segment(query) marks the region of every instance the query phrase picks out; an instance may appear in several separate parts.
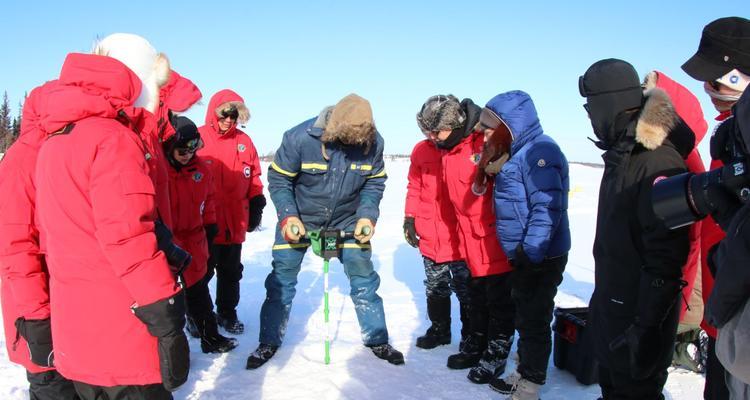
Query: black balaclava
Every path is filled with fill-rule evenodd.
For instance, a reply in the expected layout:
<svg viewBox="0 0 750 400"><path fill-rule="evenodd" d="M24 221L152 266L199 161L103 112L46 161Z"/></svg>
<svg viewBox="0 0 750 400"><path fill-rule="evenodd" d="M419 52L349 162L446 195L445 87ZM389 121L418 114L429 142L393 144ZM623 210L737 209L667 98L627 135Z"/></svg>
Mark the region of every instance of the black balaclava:
<svg viewBox="0 0 750 400"><path fill-rule="evenodd" d="M178 171L184 166L174 159L173 152L176 149L183 149L196 150L201 147L202 143L198 129L194 123L188 117L174 115L170 111L169 119L170 123L176 132L168 138L162 145L166 156L169 162Z"/></svg>
<svg viewBox="0 0 750 400"><path fill-rule="evenodd" d="M581 95L587 99L586 107L595 134L599 140L596 145L603 150L607 150L613 147L620 139L627 123L632 118L632 114L624 111L640 108L643 101L643 91L640 85L639 76L632 65L624 61L616 59L603 59L591 65L584 75L579 78L579 90Z"/></svg>
<svg viewBox="0 0 750 400"><path fill-rule="evenodd" d="M482 109L470 99L467 98L461 101L460 105L466 116L466 118L462 126L452 130L451 134L444 140L436 142L436 146L439 148L448 150L453 148L464 138L470 135L474 130L474 128L479 121Z"/></svg>

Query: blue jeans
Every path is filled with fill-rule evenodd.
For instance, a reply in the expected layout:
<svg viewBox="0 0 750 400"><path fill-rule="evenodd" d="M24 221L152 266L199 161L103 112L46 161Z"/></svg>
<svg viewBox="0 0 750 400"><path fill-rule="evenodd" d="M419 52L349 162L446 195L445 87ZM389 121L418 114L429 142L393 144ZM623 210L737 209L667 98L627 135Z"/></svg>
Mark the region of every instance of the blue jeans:
<svg viewBox="0 0 750 400"><path fill-rule="evenodd" d="M309 241L302 241L298 244L287 243L281 235L278 225L272 253L272 269L265 281L266 297L261 309L259 343L278 346L282 343L290 313L292 302L296 292L297 276L300 270L300 266L309 245ZM376 292L380 284L380 277L374 270L371 260L371 248L369 244L361 245L353 240L346 240L345 247L340 250L341 260L350 283L350 295L353 302L360 327L363 341L366 346L380 345L388 342L388 337L382 299Z"/></svg>

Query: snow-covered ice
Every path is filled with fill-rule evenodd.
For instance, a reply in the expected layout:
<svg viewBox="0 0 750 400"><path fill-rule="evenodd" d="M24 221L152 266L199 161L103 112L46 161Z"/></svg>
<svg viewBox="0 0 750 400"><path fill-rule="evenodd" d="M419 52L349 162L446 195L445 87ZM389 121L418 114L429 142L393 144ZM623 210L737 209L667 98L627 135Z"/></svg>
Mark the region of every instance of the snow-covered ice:
<svg viewBox="0 0 750 400"><path fill-rule="evenodd" d="M302 266L284 344L273 359L258 370L248 371L244 369L246 358L257 345L260 306L265 296L264 279L270 270L271 254L276 218L271 203L265 211L262 231L249 234L243 249L244 273L239 317L246 323L245 333L238 336L240 347L225 355L206 355L201 353L198 339L191 339L191 371L189 381L174 394L176 399L230 400L235 399L348 399L357 400L380 399L396 400L417 399L499 399L503 397L486 386L473 384L465 378L468 370L450 370L445 366L447 357L457 351L460 326L457 301L453 297L453 344L424 351L414 346L415 340L429 325L426 315L423 266L418 251L404 243L402 227L408 160L387 161L388 179L373 243L373 261L382 281L379 292L384 302L391 343L405 354L406 365L394 366L375 358L367 348L363 347L346 277L337 259L331 262L330 274L331 362L328 366L323 363L325 330L323 319L323 285L322 260L309 252ZM556 298L556 305L566 307L586 306L594 286L594 270L591 252L595 228L598 187L602 169L574 164L570 166L571 188L569 212L573 243L564 277ZM587 400L597 398L600 393L598 385L582 386L567 372L556 369L550 360L548 380L541 393L544 400L564 399ZM0 399L17 400L28 398L24 368L8 362L3 336L0 348ZM693 400L702 399L704 376L681 370L671 370L665 390L667 399ZM511 360L508 371L516 367Z"/></svg>

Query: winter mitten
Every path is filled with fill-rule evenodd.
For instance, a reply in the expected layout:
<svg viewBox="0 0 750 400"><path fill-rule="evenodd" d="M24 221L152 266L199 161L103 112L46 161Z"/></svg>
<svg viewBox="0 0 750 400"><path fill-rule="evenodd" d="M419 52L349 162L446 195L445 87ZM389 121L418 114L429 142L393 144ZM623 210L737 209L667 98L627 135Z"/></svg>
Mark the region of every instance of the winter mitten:
<svg viewBox="0 0 750 400"><path fill-rule="evenodd" d="M416 232L415 225L415 217L405 217L403 225L404 235L406 242L411 246L415 248L419 247L419 239Z"/></svg>
<svg viewBox="0 0 750 400"><path fill-rule="evenodd" d="M51 332L50 319L48 318L40 320L30 320L20 317L15 322L17 333L26 340L30 354L31 360L36 365L49 368L54 366L54 357Z"/></svg>
<svg viewBox="0 0 750 400"><path fill-rule="evenodd" d="M162 382L165 388L170 391L174 391L187 381L190 364L188 342L183 330L185 325L185 315L186 309L184 292L180 291L176 295L145 306L133 306L132 309L136 317L146 325L148 332L158 340L158 349Z"/></svg>
<svg viewBox="0 0 750 400"><path fill-rule="evenodd" d="M304 237L306 231L304 226L302 222L298 217L294 216L290 216L281 221L281 232L284 239L288 242L295 243L299 242L300 238Z"/></svg>
<svg viewBox="0 0 750 400"><path fill-rule="evenodd" d="M358 242L363 243L367 243L371 239L374 234L374 226L373 222L369 219L365 218L360 218L357 222L354 231L354 237Z"/></svg>
<svg viewBox="0 0 750 400"><path fill-rule="evenodd" d="M262 195L258 195L250 199L249 204L250 213L249 214L249 221L247 229L247 233L255 230L259 227L261 223L263 210L267 203L265 197Z"/></svg>
<svg viewBox="0 0 750 400"><path fill-rule="evenodd" d="M204 226L204 228L209 246L213 243L214 240L218 233L218 225L216 224L209 224Z"/></svg>
<svg viewBox="0 0 750 400"><path fill-rule="evenodd" d="M173 235L169 228L159 220L155 220L154 231L156 236L158 249L164 253L171 270L175 276L179 276L185 268L189 265L192 260L191 255L173 242Z"/></svg>

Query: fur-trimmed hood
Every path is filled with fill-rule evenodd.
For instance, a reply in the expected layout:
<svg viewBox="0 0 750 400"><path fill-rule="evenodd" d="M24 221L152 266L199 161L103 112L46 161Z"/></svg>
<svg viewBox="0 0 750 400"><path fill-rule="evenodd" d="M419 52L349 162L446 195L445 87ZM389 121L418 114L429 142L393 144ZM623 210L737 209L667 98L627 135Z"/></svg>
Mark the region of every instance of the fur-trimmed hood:
<svg viewBox="0 0 750 400"><path fill-rule="evenodd" d="M645 101L639 116L635 130L635 140L649 150L654 150L663 144L668 138L683 157L687 156L693 148L695 143L695 135L677 113L668 95L663 89L654 88L645 92Z"/></svg>
<svg viewBox="0 0 750 400"><path fill-rule="evenodd" d="M207 109L204 123L218 133L218 119L224 109L234 106L237 110L239 114L237 122L225 135L235 132L237 124L244 124L249 120L250 116L249 110L245 104L244 99L237 93L229 89L223 89L212 96Z"/></svg>
<svg viewBox="0 0 750 400"><path fill-rule="evenodd" d="M163 53L159 53L145 38L137 35L125 33L114 33L95 43L92 53L96 55L112 57L126 65L141 80L142 89L133 106L138 107L143 107L152 113L156 114L159 103L159 89L168 82L170 75L170 64L168 58Z"/></svg>

